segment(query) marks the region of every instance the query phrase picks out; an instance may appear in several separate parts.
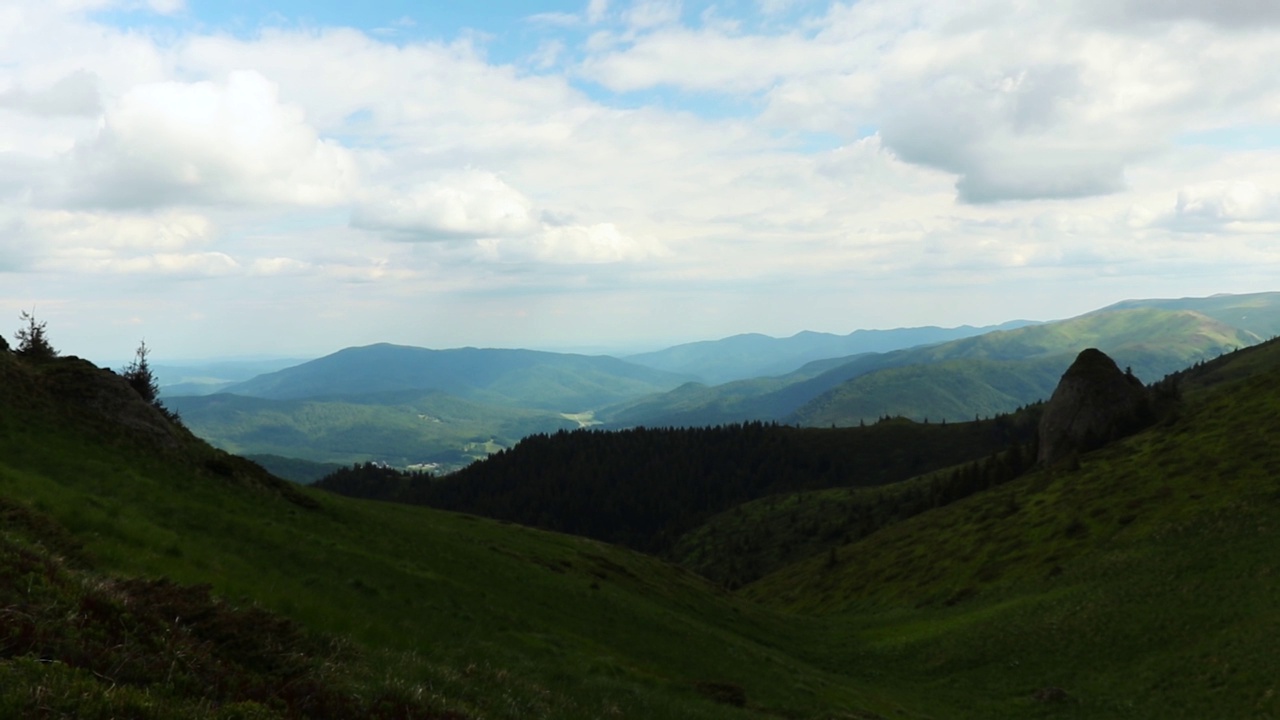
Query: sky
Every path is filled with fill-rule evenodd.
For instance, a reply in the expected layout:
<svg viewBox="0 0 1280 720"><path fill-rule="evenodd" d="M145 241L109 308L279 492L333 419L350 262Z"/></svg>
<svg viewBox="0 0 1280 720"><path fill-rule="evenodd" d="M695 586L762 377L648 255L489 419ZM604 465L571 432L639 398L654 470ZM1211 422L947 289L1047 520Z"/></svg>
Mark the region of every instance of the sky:
<svg viewBox="0 0 1280 720"><path fill-rule="evenodd" d="M623 352L751 332L773 334L1064 318L1124 299L1280 290L1280 3L1269 0L1079 0L1046 4L1014 0L723 0L474 0L468 4L398 0L4 0L0 5L0 330L11 339L22 311L34 311L58 349L102 362L128 357L144 338L156 358L309 357L379 341L438 348L468 346Z"/></svg>

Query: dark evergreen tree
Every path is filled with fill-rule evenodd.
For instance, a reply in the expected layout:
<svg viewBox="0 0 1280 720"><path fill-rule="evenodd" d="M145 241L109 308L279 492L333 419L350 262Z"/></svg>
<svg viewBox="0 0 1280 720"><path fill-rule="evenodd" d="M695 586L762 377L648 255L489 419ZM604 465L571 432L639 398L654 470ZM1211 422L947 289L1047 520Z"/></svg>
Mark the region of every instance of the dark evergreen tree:
<svg viewBox="0 0 1280 720"><path fill-rule="evenodd" d="M21 356L32 359L41 360L51 359L57 357L58 353L49 342L47 334L47 323L36 319L33 313L22 311L19 318L26 324L16 332L15 337L18 342L17 353Z"/></svg>
<svg viewBox="0 0 1280 720"><path fill-rule="evenodd" d="M150 351L144 340L137 349L134 360L121 371L121 376L125 378L133 389L148 402L154 405L159 405L159 385L149 365L148 358Z"/></svg>

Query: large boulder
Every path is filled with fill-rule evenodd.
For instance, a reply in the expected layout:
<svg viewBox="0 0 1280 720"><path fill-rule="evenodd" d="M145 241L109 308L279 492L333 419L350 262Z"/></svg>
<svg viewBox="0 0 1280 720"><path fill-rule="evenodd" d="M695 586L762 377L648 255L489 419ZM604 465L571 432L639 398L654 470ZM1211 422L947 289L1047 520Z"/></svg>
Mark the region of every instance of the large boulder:
<svg viewBox="0 0 1280 720"><path fill-rule="evenodd" d="M1099 350L1091 348L1082 351L1064 374L1047 405L1039 426L1039 462L1051 465L1068 456L1089 451L1132 433L1151 423L1153 416L1147 390L1132 373L1121 371L1111 358Z"/></svg>

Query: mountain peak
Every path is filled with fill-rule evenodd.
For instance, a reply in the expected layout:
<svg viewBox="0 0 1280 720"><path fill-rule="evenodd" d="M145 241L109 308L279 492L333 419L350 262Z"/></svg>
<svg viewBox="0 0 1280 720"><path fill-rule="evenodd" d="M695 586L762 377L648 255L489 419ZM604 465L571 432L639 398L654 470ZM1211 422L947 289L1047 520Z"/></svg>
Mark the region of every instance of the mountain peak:
<svg viewBox="0 0 1280 720"><path fill-rule="evenodd" d="M1086 452L1140 429L1151 420L1151 411L1146 390L1141 381L1129 371L1121 371L1112 358L1096 348L1089 348L1082 351L1063 375L1046 408L1040 424L1040 447L1038 459L1042 464L1050 465L1075 452Z"/></svg>

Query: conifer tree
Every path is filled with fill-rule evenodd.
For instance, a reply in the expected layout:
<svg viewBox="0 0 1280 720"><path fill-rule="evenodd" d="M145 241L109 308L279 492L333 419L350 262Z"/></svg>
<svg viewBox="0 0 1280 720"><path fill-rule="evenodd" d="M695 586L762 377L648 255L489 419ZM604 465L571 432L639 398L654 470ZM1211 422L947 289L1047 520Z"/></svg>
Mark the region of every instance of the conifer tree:
<svg viewBox="0 0 1280 720"><path fill-rule="evenodd" d="M56 358L58 353L49 342L46 329L47 323L36 319L33 313L22 311L19 318L26 324L16 332L15 337L18 342L17 353L23 357L41 360Z"/></svg>
<svg viewBox="0 0 1280 720"><path fill-rule="evenodd" d="M134 360L121 371L121 376L125 378L134 389L149 403L158 406L159 385L149 365L148 358L150 351L144 340L137 349Z"/></svg>

